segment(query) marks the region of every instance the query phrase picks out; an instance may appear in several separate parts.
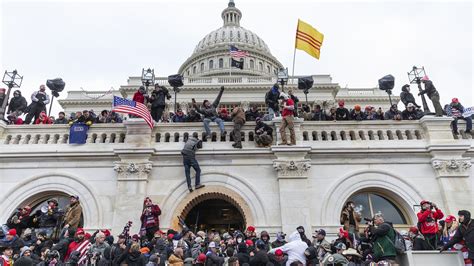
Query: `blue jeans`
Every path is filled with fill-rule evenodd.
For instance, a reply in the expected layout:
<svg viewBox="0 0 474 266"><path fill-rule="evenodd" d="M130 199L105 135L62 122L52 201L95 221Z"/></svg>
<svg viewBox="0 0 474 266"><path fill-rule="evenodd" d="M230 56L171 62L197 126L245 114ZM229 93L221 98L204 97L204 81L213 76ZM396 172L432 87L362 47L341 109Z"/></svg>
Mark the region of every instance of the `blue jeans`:
<svg viewBox="0 0 474 266"><path fill-rule="evenodd" d="M204 118L203 120L204 126L206 133L208 136L211 135L211 131L209 126L210 122L214 122L218 124L221 134L224 134L224 125L223 121L219 118L218 117L215 117L211 118Z"/></svg>
<svg viewBox="0 0 474 266"><path fill-rule="evenodd" d="M191 167L195 170L196 174L195 179L195 186L201 185L200 184L200 178L201 170L199 165L196 159L195 158L183 157L183 163L185 170L185 174L188 187L189 188L193 187L191 185L190 169Z"/></svg>
<svg viewBox="0 0 474 266"><path fill-rule="evenodd" d="M271 117L272 120L274 117L279 117L280 115L281 114L277 111L276 113L272 108L268 107L268 113Z"/></svg>
<svg viewBox="0 0 474 266"><path fill-rule="evenodd" d="M457 123L459 119L465 120L466 122L466 131L471 131L472 129L472 118L470 117L458 117L460 118L454 117L454 120L451 122L452 128L453 131L456 132L458 131L458 127Z"/></svg>

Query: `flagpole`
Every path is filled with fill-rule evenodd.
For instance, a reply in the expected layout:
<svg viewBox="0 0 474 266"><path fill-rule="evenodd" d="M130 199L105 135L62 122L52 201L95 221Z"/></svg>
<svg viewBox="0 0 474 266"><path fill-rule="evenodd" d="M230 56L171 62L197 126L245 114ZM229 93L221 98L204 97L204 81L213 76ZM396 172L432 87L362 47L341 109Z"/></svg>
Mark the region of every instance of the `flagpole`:
<svg viewBox="0 0 474 266"><path fill-rule="evenodd" d="M294 77L295 63L296 51L296 47L295 45L294 52L293 60L292 73L292 77Z"/></svg>
<svg viewBox="0 0 474 266"><path fill-rule="evenodd" d="M230 41L229 43L229 50L228 50L230 57L231 61L229 61L229 76L231 76L232 72L231 73L232 67L232 55L230 51L231 48L230 48L232 44L231 43Z"/></svg>

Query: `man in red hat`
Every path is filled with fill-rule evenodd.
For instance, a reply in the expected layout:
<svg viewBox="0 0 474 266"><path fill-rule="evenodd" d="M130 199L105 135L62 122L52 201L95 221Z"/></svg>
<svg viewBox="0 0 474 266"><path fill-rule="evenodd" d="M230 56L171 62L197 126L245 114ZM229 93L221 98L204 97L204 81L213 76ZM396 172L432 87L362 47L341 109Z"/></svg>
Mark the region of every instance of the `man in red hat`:
<svg viewBox="0 0 474 266"><path fill-rule="evenodd" d="M463 105L459 102L458 98L453 98L451 103L444 108L446 109L447 107L446 113L451 116L454 120L451 123L452 130L454 134L458 135L459 134L458 129L458 120L465 120L466 122L466 128L465 133L470 134L470 133L472 129L472 120L471 116L464 117L464 110L465 112Z"/></svg>
<svg viewBox="0 0 474 266"><path fill-rule="evenodd" d="M146 197L144 201L142 214L140 220L141 218L141 224L142 222L140 233L143 237L145 234L149 242L152 240L155 232L160 229L159 228L159 217L161 214L161 210L157 204L153 204L152 200L148 197Z"/></svg>
<svg viewBox="0 0 474 266"><path fill-rule="evenodd" d="M425 245L426 243L425 250L437 250L438 235L437 237L438 227L438 220L444 217L443 212L439 209L438 209L436 204L428 201L424 200L420 202L421 210L417 215L418 219L418 227L425 239Z"/></svg>
<svg viewBox="0 0 474 266"><path fill-rule="evenodd" d="M68 248L64 261L67 261L72 252L78 250L79 252L83 251L84 248L84 252L90 248L86 245L84 245L82 244L86 241L85 236L85 231L82 229L84 228L77 228L76 232L74 236L74 241L69 244Z"/></svg>
<svg viewBox="0 0 474 266"><path fill-rule="evenodd" d="M350 120L350 113L348 109L344 107L345 103L343 100L339 100L338 103L338 107L336 110L336 120Z"/></svg>
<svg viewBox="0 0 474 266"><path fill-rule="evenodd" d="M20 249L25 245L24 241L20 238L18 237L16 229L9 229L7 233L5 238L1 240L0 241L0 246L6 247L10 247L13 249L13 253L15 254L19 254L20 253Z"/></svg>

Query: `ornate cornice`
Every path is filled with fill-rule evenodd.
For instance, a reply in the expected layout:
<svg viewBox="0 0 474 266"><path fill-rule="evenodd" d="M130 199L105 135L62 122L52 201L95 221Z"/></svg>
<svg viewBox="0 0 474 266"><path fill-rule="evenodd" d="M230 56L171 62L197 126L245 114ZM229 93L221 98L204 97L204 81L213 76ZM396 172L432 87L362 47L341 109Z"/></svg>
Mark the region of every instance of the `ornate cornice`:
<svg viewBox="0 0 474 266"><path fill-rule="evenodd" d="M150 162L141 163L131 162L115 162L114 170L119 174L117 180L122 181L147 181L150 173L152 169L152 163Z"/></svg>
<svg viewBox="0 0 474 266"><path fill-rule="evenodd" d="M436 172L437 177L465 177L469 176L469 171L472 165L470 159L452 159L448 160L444 159L432 159L432 166Z"/></svg>
<svg viewBox="0 0 474 266"><path fill-rule="evenodd" d="M278 174L278 178L307 178L307 173L311 167L309 160L302 160L298 161L290 160L288 161L274 161L273 166L275 170L276 170Z"/></svg>

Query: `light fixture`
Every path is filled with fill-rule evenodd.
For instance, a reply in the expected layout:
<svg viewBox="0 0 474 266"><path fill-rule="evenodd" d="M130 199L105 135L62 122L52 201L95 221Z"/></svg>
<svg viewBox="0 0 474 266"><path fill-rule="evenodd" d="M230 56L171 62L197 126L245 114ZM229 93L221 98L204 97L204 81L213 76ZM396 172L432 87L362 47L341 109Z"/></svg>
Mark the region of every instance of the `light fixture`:
<svg viewBox="0 0 474 266"><path fill-rule="evenodd" d="M2 81L8 88L7 92L3 100L0 110L0 120L3 120L5 115L6 106L8 102L10 93L12 88L20 88L22 83L23 77L18 74L17 70L13 70L12 72L5 71Z"/></svg>

